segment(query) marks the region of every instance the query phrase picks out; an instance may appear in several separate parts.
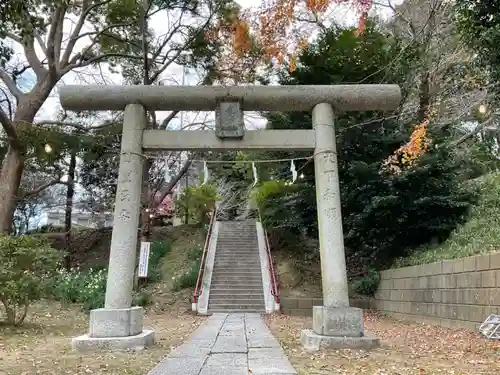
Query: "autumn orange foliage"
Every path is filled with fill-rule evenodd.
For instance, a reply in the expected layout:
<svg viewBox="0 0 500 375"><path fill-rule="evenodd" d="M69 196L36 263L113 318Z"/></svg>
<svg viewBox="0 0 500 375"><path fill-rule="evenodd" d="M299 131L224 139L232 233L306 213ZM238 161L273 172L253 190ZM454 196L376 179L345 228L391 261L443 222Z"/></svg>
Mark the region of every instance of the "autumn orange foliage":
<svg viewBox="0 0 500 375"><path fill-rule="evenodd" d="M343 4L352 5L361 15L357 33L362 32L368 11L372 5L372 0L263 0L261 5L257 8L237 10L228 18L221 21L215 29L207 31L207 37L229 42L227 54L224 64L237 65L235 59L248 58L252 51L259 50L264 61L274 63L279 66L288 61L291 72L296 68L296 56L307 46L307 42L318 26L319 20L326 16L331 17L328 13L334 4Z"/></svg>
<svg viewBox="0 0 500 375"><path fill-rule="evenodd" d="M411 167L415 165L419 158L425 154L429 148L431 143L428 137L428 131L429 121L427 120L416 126L413 131L408 142L396 150L383 164L383 169L393 173L400 173L404 167Z"/></svg>

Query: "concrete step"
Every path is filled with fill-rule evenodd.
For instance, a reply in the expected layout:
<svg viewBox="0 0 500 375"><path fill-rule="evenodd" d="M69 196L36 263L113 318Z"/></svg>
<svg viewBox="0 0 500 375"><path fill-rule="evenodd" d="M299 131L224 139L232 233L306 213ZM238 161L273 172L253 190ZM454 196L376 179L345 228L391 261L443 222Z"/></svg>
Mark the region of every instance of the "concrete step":
<svg viewBox="0 0 500 375"><path fill-rule="evenodd" d="M239 264L236 264L232 265L215 265L214 269L214 273L224 273L233 272L239 274L244 274L248 272L253 272L257 273L261 275L260 269L260 265L253 265L247 264L243 265Z"/></svg>
<svg viewBox="0 0 500 375"><path fill-rule="evenodd" d="M238 296L220 295L212 295L210 292L209 299L209 304L229 304L227 303L231 304L234 302L226 302L235 300L237 301L233 303L235 304L243 304L248 303L245 301L258 301L254 303L260 304L260 303L264 304L264 296L258 296L250 298L242 298L238 299ZM219 302L221 301L227 301L225 302Z"/></svg>
<svg viewBox="0 0 500 375"><path fill-rule="evenodd" d="M253 246L233 245L222 245L218 244L216 250L216 251L224 253L226 252L231 253L241 254L252 253L257 253L258 255L258 249L257 245Z"/></svg>
<svg viewBox="0 0 500 375"><path fill-rule="evenodd" d="M237 251L245 252L255 250L259 249L258 248L258 244L247 243L243 244L232 244L228 243L226 244L222 243L222 244L218 242L217 245L217 250L230 250L234 251L239 250Z"/></svg>
<svg viewBox="0 0 500 375"><path fill-rule="evenodd" d="M261 287L249 288L225 288L221 287L215 288L210 288L210 296L212 296L212 294L217 295L247 295L252 296L259 295L263 295L263 286L259 286Z"/></svg>
<svg viewBox="0 0 500 375"><path fill-rule="evenodd" d="M253 244L258 243L258 238L256 235L248 236L243 235L239 233L232 233L234 234L218 236L217 239L218 244L219 242L225 244L227 243L232 244Z"/></svg>
<svg viewBox="0 0 500 375"><path fill-rule="evenodd" d="M254 229L245 229L227 228L223 228L222 231L219 231L220 234L229 237L229 235L241 235L247 237L255 236L257 235L257 231L254 227ZM243 237L236 237L236 239L240 239Z"/></svg>
<svg viewBox="0 0 500 375"><path fill-rule="evenodd" d="M263 288L263 284L262 281L258 282L253 282L255 281L249 282L242 281L240 282L232 282L216 280L212 280L211 283L211 288L218 289L228 289L230 288L239 289L254 290L258 288L261 289Z"/></svg>
<svg viewBox="0 0 500 375"><path fill-rule="evenodd" d="M237 271L233 268L228 268L216 267L214 270L213 274L216 276L235 277L258 277L262 278L262 273L258 270L247 269L243 271Z"/></svg>
<svg viewBox="0 0 500 375"><path fill-rule="evenodd" d="M258 238L257 233L256 231L250 232L242 232L236 231L232 232L226 231L221 232L223 233L219 232L218 239L224 242L241 243L245 243L246 241L257 242L258 242Z"/></svg>
<svg viewBox="0 0 500 375"><path fill-rule="evenodd" d="M209 309L208 312L209 314L218 313L256 313L265 314L265 308L261 308L263 309L240 309L236 310L226 309Z"/></svg>
<svg viewBox="0 0 500 375"><path fill-rule="evenodd" d="M259 272L258 274L252 273L246 273L248 274L241 273L237 274L231 273L220 273L216 270L212 276L212 280L229 280L227 281L233 280L237 281L243 279L247 281L261 281L262 283L262 276Z"/></svg>
<svg viewBox="0 0 500 375"><path fill-rule="evenodd" d="M241 264L260 264L260 261L261 262L259 257L229 257L231 256L217 257L216 255L215 260L215 264L223 263L236 264L236 263Z"/></svg>
<svg viewBox="0 0 500 375"><path fill-rule="evenodd" d="M217 249L215 255L216 253L216 258L241 258L260 259L259 257L259 253L258 249L253 249L248 251L232 250L223 250Z"/></svg>
<svg viewBox="0 0 500 375"><path fill-rule="evenodd" d="M243 276L239 277L229 277L219 276L213 277L212 275L212 283L221 284L232 284L247 283L244 285L257 285L262 284L262 277L247 277Z"/></svg>
<svg viewBox="0 0 500 375"><path fill-rule="evenodd" d="M239 290L238 291L232 290L210 290L210 293L209 298L212 298L212 296L225 297L229 297L234 296L240 298L247 298L251 299L260 298L264 298L263 290L262 289L257 291Z"/></svg>
<svg viewBox="0 0 500 375"><path fill-rule="evenodd" d="M260 258L255 257L251 258L242 258L234 257L236 258L227 257L219 258L215 257L215 261L214 264L218 266L247 266L245 265L254 266L258 266L260 270Z"/></svg>
<svg viewBox="0 0 500 375"><path fill-rule="evenodd" d="M239 254L255 254L253 253L259 254L259 250L257 246L253 246L243 247L238 245L232 246L224 246L218 245L216 249L216 252L222 253Z"/></svg>
<svg viewBox="0 0 500 375"><path fill-rule="evenodd" d="M213 296L210 294L209 300L209 304L233 304L238 305L242 304L246 305L250 304L252 305L265 304L263 296L255 298L249 298L238 296Z"/></svg>
<svg viewBox="0 0 500 375"><path fill-rule="evenodd" d="M243 294L247 293L250 294L263 293L263 285L253 287L237 286L215 286L211 283L210 293L214 292L217 293L232 293Z"/></svg>
<svg viewBox="0 0 500 375"><path fill-rule="evenodd" d="M258 246L256 245L241 245L235 244L229 245L221 244L217 244L216 252L217 251L221 252L242 253L251 253L255 252L258 253Z"/></svg>
<svg viewBox="0 0 500 375"><path fill-rule="evenodd" d="M209 302L208 309L209 311L214 310L264 310L265 312L265 305L264 303L258 304L210 304Z"/></svg>
<svg viewBox="0 0 500 375"><path fill-rule="evenodd" d="M225 248L217 247L216 251L216 255L233 256L241 256L239 257L248 256L259 256L259 250L257 247L253 248L246 249L242 249L238 247Z"/></svg>
<svg viewBox="0 0 500 375"><path fill-rule="evenodd" d="M216 267L223 268L232 267L237 268L250 269L247 267L250 267L256 271L260 271L261 269L261 264L260 260L248 261L243 261L236 259L233 261L229 261L221 260L214 262L214 266Z"/></svg>
<svg viewBox="0 0 500 375"><path fill-rule="evenodd" d="M215 277L221 277L237 279L237 280L243 278L247 277L253 279L262 279L262 275L261 272L252 272L256 270L249 269L243 270L241 270L236 272L235 273L233 268L229 270L226 268L215 267L212 275L212 279Z"/></svg>
<svg viewBox="0 0 500 375"><path fill-rule="evenodd" d="M229 268L233 269L238 268L248 270L252 270L256 272L260 272L261 270L261 266L260 259L257 263L257 261L243 261L235 260L230 262L228 261L219 261L214 262L214 267L223 269L225 268Z"/></svg>

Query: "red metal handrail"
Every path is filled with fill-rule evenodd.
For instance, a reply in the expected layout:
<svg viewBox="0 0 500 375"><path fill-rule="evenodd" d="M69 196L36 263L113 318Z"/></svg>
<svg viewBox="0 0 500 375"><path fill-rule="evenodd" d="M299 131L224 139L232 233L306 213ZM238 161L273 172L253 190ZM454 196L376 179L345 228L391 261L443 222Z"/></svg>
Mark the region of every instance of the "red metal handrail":
<svg viewBox="0 0 500 375"><path fill-rule="evenodd" d="M204 268L204 264L206 259L206 254L207 254L213 228L216 218L217 210L216 208L212 211L212 215L211 217L207 235L206 238L203 251L199 270L195 289L193 297L193 303L197 303L200 293L201 285L201 281Z"/></svg>
<svg viewBox="0 0 500 375"><path fill-rule="evenodd" d="M277 277L274 269L274 265L269 244L268 235L263 223L261 215L260 210L258 210L259 219L261 223L264 232L265 242L266 249L268 257L269 269L271 280L271 292L274 297L276 303L279 304L279 287Z"/></svg>

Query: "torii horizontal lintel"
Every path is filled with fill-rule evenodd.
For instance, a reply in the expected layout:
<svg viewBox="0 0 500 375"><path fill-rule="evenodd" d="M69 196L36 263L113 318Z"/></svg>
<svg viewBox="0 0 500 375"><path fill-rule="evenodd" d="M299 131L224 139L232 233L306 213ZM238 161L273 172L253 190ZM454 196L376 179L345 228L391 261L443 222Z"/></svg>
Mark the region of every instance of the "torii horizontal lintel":
<svg viewBox="0 0 500 375"><path fill-rule="evenodd" d="M109 85L68 85L60 88L60 99L62 107L67 110L81 111L88 110L123 110L127 104L142 104L147 110L170 111L176 110L187 111L211 111L216 109L218 102L223 101L239 101L243 111L311 111L315 105L322 103L330 103L336 112L383 110L396 110L401 100L401 92L398 85L366 84L364 85L305 85L271 86L158 86L135 85L131 86Z"/></svg>
<svg viewBox="0 0 500 375"><path fill-rule="evenodd" d="M243 139L221 139L216 136L215 132L210 130L202 131L183 131L145 130L143 133L143 149L146 151L167 151L202 150L218 151L241 150L257 150L264 151L268 150L279 151L289 151L293 150L300 151L307 151L314 150L315 146L315 134L314 130L254 130L246 131Z"/></svg>

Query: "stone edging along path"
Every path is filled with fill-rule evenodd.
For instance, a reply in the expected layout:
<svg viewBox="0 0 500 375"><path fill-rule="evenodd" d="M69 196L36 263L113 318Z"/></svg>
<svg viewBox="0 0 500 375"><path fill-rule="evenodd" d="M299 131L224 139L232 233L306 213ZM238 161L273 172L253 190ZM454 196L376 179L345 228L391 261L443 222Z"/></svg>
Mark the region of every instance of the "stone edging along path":
<svg viewBox="0 0 500 375"><path fill-rule="evenodd" d="M186 343L178 347L149 372L148 375L264 375L296 375L297 373L288 360L277 341L267 327L259 314L235 313L231 314L214 314L193 333Z"/></svg>

